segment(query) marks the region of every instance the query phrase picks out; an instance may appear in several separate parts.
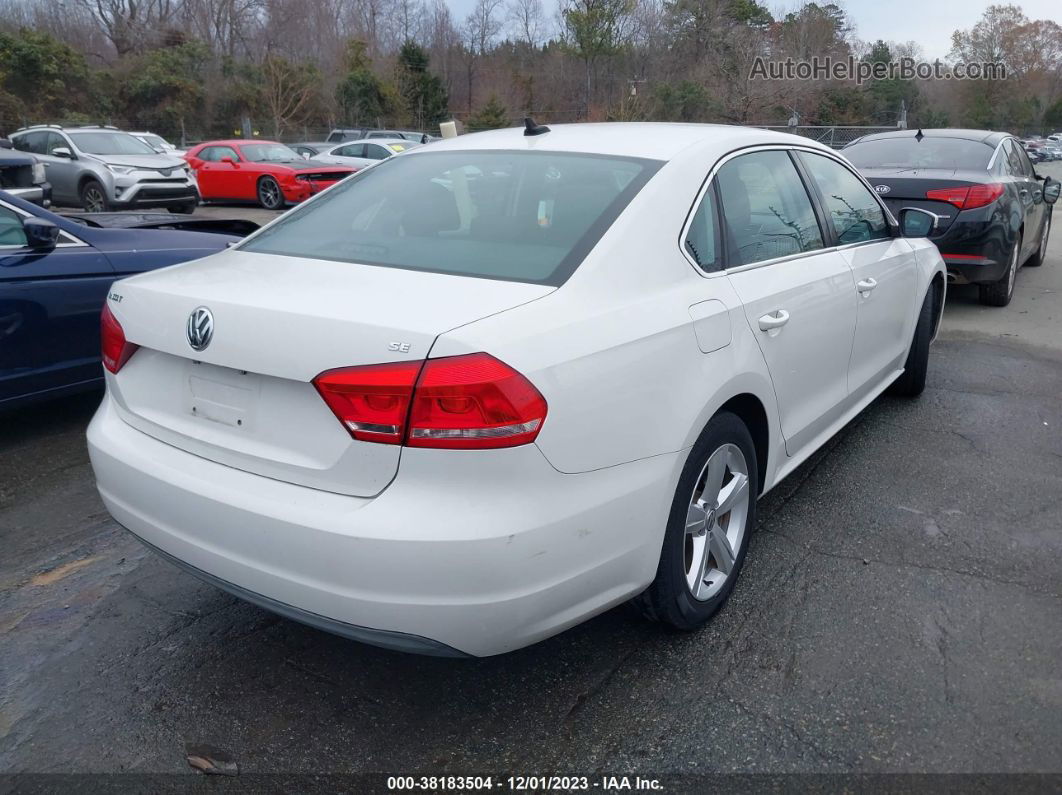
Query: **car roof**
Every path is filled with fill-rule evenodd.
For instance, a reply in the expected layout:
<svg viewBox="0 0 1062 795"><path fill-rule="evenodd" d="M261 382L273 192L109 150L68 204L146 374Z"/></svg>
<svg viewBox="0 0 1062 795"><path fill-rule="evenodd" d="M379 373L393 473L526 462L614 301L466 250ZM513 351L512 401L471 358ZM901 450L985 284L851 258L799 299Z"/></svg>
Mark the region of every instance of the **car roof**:
<svg viewBox="0 0 1062 795"><path fill-rule="evenodd" d="M467 134L432 142L430 147L418 147L417 154L461 149L526 150L545 150L631 157L668 161L690 148L709 145L726 151L761 144L800 145L832 152L829 147L805 137L770 130L728 125L638 122L604 122L548 125L550 132L526 137L522 127Z"/></svg>
<svg viewBox="0 0 1062 795"><path fill-rule="evenodd" d="M276 141L265 139L223 139L221 140L214 140L201 142L195 146L239 146L247 144L258 144L281 145L287 145Z"/></svg>
<svg viewBox="0 0 1062 795"><path fill-rule="evenodd" d="M997 146L1004 138L1011 137L1009 133L993 131L953 128L914 130L908 129L869 134L861 137L852 143L896 138L915 137L919 132L926 138L959 139L979 142L991 146Z"/></svg>
<svg viewBox="0 0 1062 795"><path fill-rule="evenodd" d="M409 146L418 144L416 142L402 138L367 138L354 141L349 141L338 144L335 146L341 146L359 143L367 143L384 145L397 144Z"/></svg>

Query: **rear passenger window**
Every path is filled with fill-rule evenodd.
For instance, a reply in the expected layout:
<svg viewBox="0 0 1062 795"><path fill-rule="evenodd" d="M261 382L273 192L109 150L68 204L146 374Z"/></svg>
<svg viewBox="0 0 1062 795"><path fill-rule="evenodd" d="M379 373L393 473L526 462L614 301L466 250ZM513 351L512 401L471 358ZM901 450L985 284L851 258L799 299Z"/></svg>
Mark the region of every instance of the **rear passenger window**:
<svg viewBox="0 0 1062 795"><path fill-rule="evenodd" d="M800 157L822 195L822 199L840 245L891 238L891 233L883 210L873 194L850 170L832 159L819 155L801 152Z"/></svg>
<svg viewBox="0 0 1062 795"><path fill-rule="evenodd" d="M714 190L710 188L703 197L694 215L689 227L683 244L685 249L698 265L707 271L717 270L719 266Z"/></svg>
<svg viewBox="0 0 1062 795"><path fill-rule="evenodd" d="M33 132L17 137L14 142L16 149L38 154L44 154L47 133L41 132Z"/></svg>
<svg viewBox="0 0 1062 795"><path fill-rule="evenodd" d="M724 222L734 247L737 264L749 264L823 248L823 239L812 204L794 165L785 151L762 151L736 157L723 165L716 177L722 204Z"/></svg>

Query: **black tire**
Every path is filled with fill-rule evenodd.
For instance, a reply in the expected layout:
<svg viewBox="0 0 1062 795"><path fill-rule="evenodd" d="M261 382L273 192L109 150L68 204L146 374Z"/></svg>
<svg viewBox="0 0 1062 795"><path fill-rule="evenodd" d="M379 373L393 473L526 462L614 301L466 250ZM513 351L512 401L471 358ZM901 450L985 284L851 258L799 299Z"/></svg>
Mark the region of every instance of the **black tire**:
<svg viewBox="0 0 1062 795"><path fill-rule="evenodd" d="M1012 298L1018 270L1020 266L1019 260L1022 241L1021 235L1019 234L1011 253L1007 268L1001 278L997 281L992 283L979 285L979 300L981 304L989 306L1000 307L1008 306Z"/></svg>
<svg viewBox="0 0 1062 795"><path fill-rule="evenodd" d="M690 453L681 475L669 516L656 577L648 589L632 600L631 604L643 617L686 631L697 629L710 619L727 600L741 571L756 518L756 499L759 492L758 467L755 446L749 431L743 421L732 413L723 412L713 417L701 434ZM735 445L744 456L747 471L749 500L740 546L734 550L733 566L717 593L703 601L694 598L687 580L687 539L686 526L692 496L710 457L726 445Z"/></svg>
<svg viewBox="0 0 1062 795"><path fill-rule="evenodd" d="M93 179L85 182L82 186L79 192L79 196L82 207L86 212L105 212L111 209L106 190L99 181Z"/></svg>
<svg viewBox="0 0 1062 795"><path fill-rule="evenodd" d="M265 176L259 180L257 188L257 193L259 204L264 208L270 210L280 210L284 205L284 196L278 183L273 177Z"/></svg>
<svg viewBox="0 0 1062 795"><path fill-rule="evenodd" d="M889 392L894 395L912 398L921 395L925 387L928 369L929 351L933 328L935 310L937 309L937 293L939 289L935 284L927 292L921 307L910 350L904 366L904 372L889 386Z"/></svg>
<svg viewBox="0 0 1062 795"><path fill-rule="evenodd" d="M1028 267L1039 267L1045 262L1052 215L1050 207L1045 216L1041 232L1041 237L1040 246L1025 264Z"/></svg>

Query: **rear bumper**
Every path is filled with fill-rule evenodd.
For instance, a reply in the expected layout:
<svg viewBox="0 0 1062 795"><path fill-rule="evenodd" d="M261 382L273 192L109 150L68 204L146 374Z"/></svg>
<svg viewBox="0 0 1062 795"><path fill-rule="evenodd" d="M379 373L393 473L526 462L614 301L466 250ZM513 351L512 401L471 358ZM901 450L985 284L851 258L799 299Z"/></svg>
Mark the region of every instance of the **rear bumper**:
<svg viewBox="0 0 1062 795"><path fill-rule="evenodd" d="M947 269L949 283L956 284L965 284L988 283L999 281L1003 276L1006 266L1006 261L1001 262L984 256L972 255L963 258L942 255Z"/></svg>
<svg viewBox="0 0 1062 795"><path fill-rule="evenodd" d="M89 450L101 497L114 518L138 537L222 588L291 618L373 644L410 651L485 656L509 651L553 635L640 592L655 576L665 523L684 454L677 453L574 476L557 473L533 445L494 451L403 450L399 476L380 496L366 499L335 494L273 480L208 461L151 438L120 420L108 395L88 430Z"/></svg>

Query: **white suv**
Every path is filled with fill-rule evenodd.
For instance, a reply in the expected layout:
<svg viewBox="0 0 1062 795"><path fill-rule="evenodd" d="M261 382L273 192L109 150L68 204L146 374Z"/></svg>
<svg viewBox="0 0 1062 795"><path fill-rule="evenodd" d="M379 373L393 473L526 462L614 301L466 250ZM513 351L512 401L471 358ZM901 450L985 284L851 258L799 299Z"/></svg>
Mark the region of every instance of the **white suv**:
<svg viewBox="0 0 1062 795"><path fill-rule="evenodd" d="M197 185L185 162L178 156L158 153L147 144L129 134L110 127L62 127L55 125L39 125L19 129L9 137L17 149L33 153L44 165L52 190L52 200L56 205L79 206L89 212L142 207L162 207L180 213L192 213L199 202Z"/></svg>
<svg viewBox="0 0 1062 795"><path fill-rule="evenodd" d="M908 396L920 394L945 292L945 267L927 234L934 219L916 209L897 221L843 156L806 139L768 131L696 125L592 124L546 128L531 126L449 139L389 160L339 183L222 254L115 283L102 319L107 395L87 434L101 498L116 520L162 554L206 580L271 610L366 642L423 653L492 655L535 642L632 598L647 616L686 630L702 625L727 599L743 566L759 499L887 388Z"/></svg>

